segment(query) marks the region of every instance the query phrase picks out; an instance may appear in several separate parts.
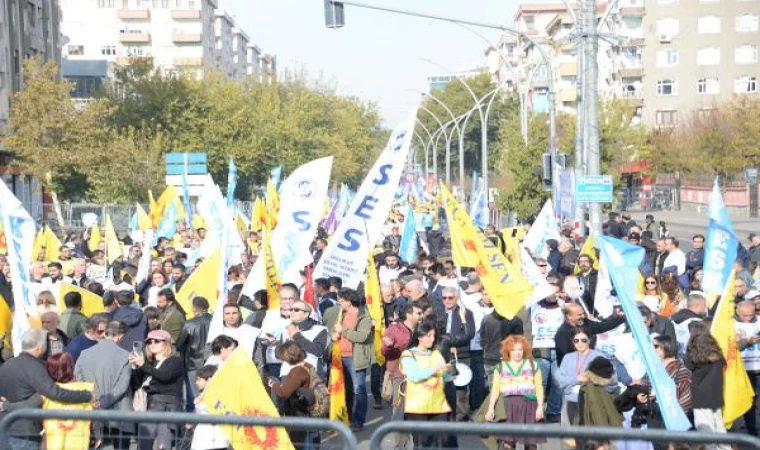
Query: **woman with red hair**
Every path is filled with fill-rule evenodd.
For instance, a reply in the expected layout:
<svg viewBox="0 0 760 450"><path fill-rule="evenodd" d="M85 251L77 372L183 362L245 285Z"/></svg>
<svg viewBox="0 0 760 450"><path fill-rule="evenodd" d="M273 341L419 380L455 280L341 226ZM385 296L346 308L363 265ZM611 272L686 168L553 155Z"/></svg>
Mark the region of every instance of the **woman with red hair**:
<svg viewBox="0 0 760 450"><path fill-rule="evenodd" d="M90 421L64 421L53 419L43 421L45 441L45 449L50 450L85 450L90 448ZM92 383L74 381L74 359L69 353L65 352L50 356L46 363L47 372L56 383L62 388L72 390L94 390L94 384ZM92 410L92 403L68 404L60 403L44 397L43 402L43 408L47 409L86 410Z"/></svg>
<svg viewBox="0 0 760 450"><path fill-rule="evenodd" d="M544 395L542 377L539 367L533 359L531 346L527 339L520 335L513 335L506 338L502 343L501 355L503 360L495 369L486 420L493 421L495 414L495 407L500 395L503 397L507 421L511 423L524 424L534 424L544 419L543 403ZM526 450L537 450L537 445L545 442L545 438L535 437L513 437L508 436L499 438L503 443L504 449L510 450L515 448L516 443L523 443Z"/></svg>

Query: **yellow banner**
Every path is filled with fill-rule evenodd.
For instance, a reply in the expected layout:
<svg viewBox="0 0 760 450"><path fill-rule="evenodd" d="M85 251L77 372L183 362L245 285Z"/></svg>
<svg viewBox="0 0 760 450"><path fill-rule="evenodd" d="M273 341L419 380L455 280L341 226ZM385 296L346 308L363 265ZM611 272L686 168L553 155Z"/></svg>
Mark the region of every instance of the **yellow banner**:
<svg viewBox="0 0 760 450"><path fill-rule="evenodd" d="M105 232L106 252L106 256L108 263L113 263L118 257L123 256L123 249L118 239L113 225L111 221L110 215L106 214Z"/></svg>
<svg viewBox="0 0 760 450"><path fill-rule="evenodd" d="M238 415L262 417L280 417L264 387L256 366L252 362L250 355L243 347L237 347L214 376L201 396L201 400L212 415ZM294 448L285 428L252 426L218 425L230 442L234 450L290 450Z"/></svg>
<svg viewBox="0 0 760 450"><path fill-rule="evenodd" d="M217 293L222 261L221 260L221 247L207 257L189 277L176 295L177 300L184 310L188 319L194 316L192 309L192 300L196 297L200 296L206 298L209 303L209 311L215 311L215 307L218 299Z"/></svg>
<svg viewBox="0 0 760 450"><path fill-rule="evenodd" d="M339 421L349 425L349 418L346 403L346 397L345 384L341 354L339 342L334 342L332 346L331 361L329 381L330 407L329 419ZM338 324L342 319L342 313L338 314Z"/></svg>
<svg viewBox="0 0 760 450"><path fill-rule="evenodd" d="M4 341L6 345L10 343L12 320L12 315L7 302L5 298L0 294L0 337L5 337Z"/></svg>
<svg viewBox="0 0 760 450"><path fill-rule="evenodd" d="M90 421L83 421L50 419L43 422L44 427L45 445L46 450L75 450L80 449L85 450L90 448ZM44 398L43 405L43 409L56 410L65 410L88 411L92 410L91 403L86 403L70 404L57 402L48 398ZM94 384L85 382L71 382L69 383L57 383L61 388L69 390L94 390Z"/></svg>
<svg viewBox="0 0 760 450"><path fill-rule="evenodd" d="M279 211L279 205L280 201L278 191L277 193L276 187L272 179L270 178L267 184L266 207L266 211L270 230L275 228L277 223L277 218Z"/></svg>
<svg viewBox="0 0 760 450"><path fill-rule="evenodd" d="M383 303L377 269L371 252L368 259L368 274L365 289L365 293L366 301L374 326L375 335L374 340L374 347L377 363L382 366L385 362L385 358L381 351L382 343L382 337L384 329L384 316Z"/></svg>
<svg viewBox="0 0 760 450"><path fill-rule="evenodd" d="M441 187L444 197L444 203L452 236L452 248L455 235L462 239L462 246L466 252L467 263L466 267L474 267L498 314L511 320L525 304L531 295L533 288L521 273L519 268L510 262L480 229L476 228L467 214L461 207L441 182Z"/></svg>
<svg viewBox="0 0 760 450"><path fill-rule="evenodd" d="M88 247L91 252L97 250L99 245L102 240L102 236L99 224L96 223L91 229L89 238L88 243Z"/></svg>
<svg viewBox="0 0 760 450"><path fill-rule="evenodd" d="M151 203L150 219L151 219L153 229L157 229L164 215L173 202L178 212L178 219L183 221L186 217L186 213L179 194L173 186L167 186L159 198L155 203ZM149 192L152 198L152 193Z"/></svg>
<svg viewBox="0 0 760 450"><path fill-rule="evenodd" d="M268 310L279 310L280 306L279 288L281 284L274 257L271 250L270 243L271 234L269 228L265 226L263 230L262 248L260 257L264 258L265 281L267 294Z"/></svg>
<svg viewBox="0 0 760 450"><path fill-rule="evenodd" d="M443 183L440 183L443 203L449 223L449 230L451 239L452 258L456 266L463 267L477 267L479 260L479 256L472 240L468 240L463 234L467 226L467 222L471 223L471 221L462 207L445 186Z"/></svg>
<svg viewBox="0 0 760 450"><path fill-rule="evenodd" d="M64 296L70 292L78 292L82 297L82 314L88 317L94 314L101 313L105 311L102 298L99 296L85 289L68 283L62 282L64 283L60 283L59 294L59 312L62 313L66 308L64 302Z"/></svg>
<svg viewBox="0 0 760 450"><path fill-rule="evenodd" d="M257 197L254 204L251 220L251 231L260 232L265 224L267 223L267 214L265 205L261 198Z"/></svg>
<svg viewBox="0 0 760 450"><path fill-rule="evenodd" d="M136 210L138 221L138 226L140 230L144 231L152 228L152 222L149 215L138 202L136 205Z"/></svg>
<svg viewBox="0 0 760 450"><path fill-rule="evenodd" d="M734 287L735 275L733 270L714 316L711 328L711 333L718 342L726 362L724 369L723 398L723 418L726 428L730 428L735 420L743 416L753 405L754 391L747 374L738 347L734 315L735 308L734 295Z"/></svg>

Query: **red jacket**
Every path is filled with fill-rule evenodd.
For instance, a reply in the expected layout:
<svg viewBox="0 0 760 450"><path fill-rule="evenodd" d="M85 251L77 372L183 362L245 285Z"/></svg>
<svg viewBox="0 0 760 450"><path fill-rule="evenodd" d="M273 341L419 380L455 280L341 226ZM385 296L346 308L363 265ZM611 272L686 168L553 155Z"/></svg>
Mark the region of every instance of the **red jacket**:
<svg viewBox="0 0 760 450"><path fill-rule="evenodd" d="M386 369L390 374L392 378L404 378L399 368L400 362L400 357L403 351L409 347L413 332L401 322L395 322L386 329L383 335L384 338L390 338L393 342L392 346L387 346L383 341L381 350L386 359Z"/></svg>

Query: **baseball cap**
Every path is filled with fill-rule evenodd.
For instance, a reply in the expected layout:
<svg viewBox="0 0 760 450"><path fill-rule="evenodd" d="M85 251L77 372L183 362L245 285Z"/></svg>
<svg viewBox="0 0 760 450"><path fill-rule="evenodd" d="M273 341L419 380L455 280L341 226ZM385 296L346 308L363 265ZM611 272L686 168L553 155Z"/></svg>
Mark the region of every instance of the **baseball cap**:
<svg viewBox="0 0 760 450"><path fill-rule="evenodd" d="M163 330L152 330L148 335L146 339L146 341L151 339L155 340L171 342L171 337L169 333L167 331Z"/></svg>
<svg viewBox="0 0 760 450"><path fill-rule="evenodd" d="M760 296L760 291L756 290L749 290L744 296L745 300L755 299L753 298Z"/></svg>

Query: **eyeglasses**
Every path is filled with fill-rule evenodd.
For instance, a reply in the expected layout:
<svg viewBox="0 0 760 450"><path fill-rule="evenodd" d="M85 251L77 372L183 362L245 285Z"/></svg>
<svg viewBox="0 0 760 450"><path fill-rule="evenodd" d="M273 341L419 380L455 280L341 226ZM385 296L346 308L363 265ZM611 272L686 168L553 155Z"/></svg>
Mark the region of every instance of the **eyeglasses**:
<svg viewBox="0 0 760 450"><path fill-rule="evenodd" d="M589 339L587 338L577 338L572 340L574 341L572 342L577 343L588 343L589 341Z"/></svg>
<svg viewBox="0 0 760 450"><path fill-rule="evenodd" d="M442 296L442 299L446 300L447 299L454 299L457 297L453 296Z"/></svg>
<svg viewBox="0 0 760 450"><path fill-rule="evenodd" d="M304 309L294 308L293 308L289 311L294 312L310 312Z"/></svg>
<svg viewBox="0 0 760 450"><path fill-rule="evenodd" d="M645 283L648 285L655 285L658 283L655 281L646 281Z"/></svg>
<svg viewBox="0 0 760 450"><path fill-rule="evenodd" d="M151 345L164 342L163 340L151 339L150 339L145 342L149 345Z"/></svg>

